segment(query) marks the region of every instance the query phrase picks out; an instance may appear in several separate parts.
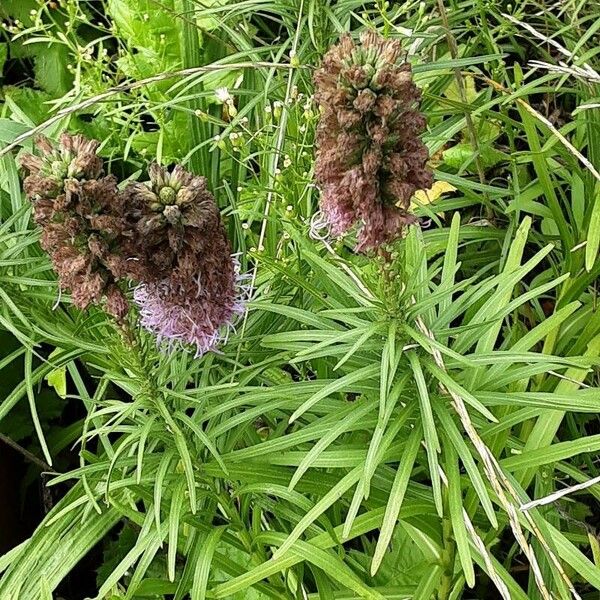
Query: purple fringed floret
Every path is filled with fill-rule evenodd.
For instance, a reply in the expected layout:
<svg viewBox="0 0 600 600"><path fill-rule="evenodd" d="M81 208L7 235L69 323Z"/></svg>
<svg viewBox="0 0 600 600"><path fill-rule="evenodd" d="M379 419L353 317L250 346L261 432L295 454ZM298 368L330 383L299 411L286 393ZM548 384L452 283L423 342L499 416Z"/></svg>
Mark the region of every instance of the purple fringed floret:
<svg viewBox="0 0 600 600"><path fill-rule="evenodd" d="M134 299L139 308L140 324L155 335L159 344L165 343L168 347L192 345L196 347L196 357L200 357L220 344L225 343L236 321L245 310L243 276L239 276L239 269L236 259L232 258L234 264L235 282L226 288L234 292L218 297L202 288L199 275L195 289L173 289L168 279L161 282L140 284L134 291Z"/></svg>

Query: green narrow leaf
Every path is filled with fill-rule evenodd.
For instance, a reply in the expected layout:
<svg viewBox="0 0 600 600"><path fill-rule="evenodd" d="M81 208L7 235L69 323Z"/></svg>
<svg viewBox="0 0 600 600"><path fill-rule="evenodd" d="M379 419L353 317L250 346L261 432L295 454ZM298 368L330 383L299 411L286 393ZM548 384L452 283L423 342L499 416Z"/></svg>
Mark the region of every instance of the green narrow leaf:
<svg viewBox="0 0 600 600"><path fill-rule="evenodd" d="M380 420L386 412L386 406L389 390L394 378L398 365L396 358L396 335L397 331L395 321L389 325L388 334L383 350L382 354L380 372L380 403L379 408Z"/></svg>
<svg viewBox="0 0 600 600"><path fill-rule="evenodd" d="M370 600L384 600L385 596L363 583L359 578L343 561L339 559L335 553L321 549L310 543L297 540L290 550L290 554L317 566L331 577L335 581L358 594L362 598L366 598Z"/></svg>
<svg viewBox="0 0 600 600"><path fill-rule="evenodd" d="M474 459L448 409L442 403L436 403L436 414L449 441L454 447L463 464L488 519L494 529L498 529L498 523L492 502L487 491L485 483L478 469Z"/></svg>
<svg viewBox="0 0 600 600"><path fill-rule="evenodd" d="M98 592L98 598L104 598L121 579L132 567L138 559L154 541L156 534L151 530L152 520L152 512L147 513L147 514L135 544L113 570L103 583Z"/></svg>
<svg viewBox="0 0 600 600"><path fill-rule="evenodd" d="M432 565L432 567L421 579L412 599L413 600L431 600L434 596L435 590L438 586L443 573L443 568L439 565Z"/></svg>
<svg viewBox="0 0 600 600"><path fill-rule="evenodd" d="M175 579L175 574L177 547L180 523L180 517L184 500L185 483L181 481L176 484L172 497L168 519L169 529L167 563L168 578L172 583Z"/></svg>
<svg viewBox="0 0 600 600"><path fill-rule="evenodd" d="M413 467L420 446L422 430L418 425L413 430L409 437L403 452L394 480L390 493L376 547L371 565L371 575L374 576L378 570L384 557L395 528Z"/></svg>
<svg viewBox="0 0 600 600"><path fill-rule="evenodd" d="M565 412L558 410L547 410L540 414L526 441L523 452L527 452L534 449L547 447L551 444L565 416ZM560 381L555 389L555 394L572 395L578 389L588 373L587 369L580 369L572 368L566 371L566 378ZM537 470L529 468L523 471L516 476L522 487L526 489L536 475ZM590 341L584 356L596 357L600 355L600 334Z"/></svg>
<svg viewBox="0 0 600 600"><path fill-rule="evenodd" d="M276 559L271 559L246 571L232 580L217 585L212 591L215 597L222 598L227 598L272 575L283 571L293 566L303 559L289 555ZM358 516L353 523L348 535L348 539L355 538L380 527L383 516L383 508L379 508ZM331 548L337 545L343 526L337 526L334 530L333 535L329 532L324 532L310 539L310 544L323 549ZM415 511L420 514L419 510Z"/></svg>
<svg viewBox="0 0 600 600"><path fill-rule="evenodd" d="M408 377L405 375L397 380L389 394L389 398L385 399L385 411L381 411L381 399L380 403L378 419L369 446L365 460L363 475L361 479L360 486L365 499L369 497L371 481L379 463L380 455L379 450L390 419L397 402L406 384ZM397 359L396 365L402 355L398 354Z"/></svg>
<svg viewBox="0 0 600 600"><path fill-rule="evenodd" d="M347 474L322 497L300 520L289 535L273 555L273 559L280 558L293 546L308 527L330 507L342 497L354 484L358 482L362 473L360 464Z"/></svg>
<svg viewBox="0 0 600 600"><path fill-rule="evenodd" d="M448 237L448 241L445 254L440 285L438 290L450 290L455 282L455 275L457 263L457 257L460 228L460 213L456 212L453 216ZM443 314L451 302L451 293L449 292L441 298L438 304L438 315Z"/></svg>
<svg viewBox="0 0 600 600"><path fill-rule="evenodd" d="M441 481L439 469L438 454L441 450L427 386L419 359L414 351L411 350L406 353L412 370L417 387L421 416L421 421L423 429L430 474L435 505L439 516L443 516L443 507L441 487Z"/></svg>
<svg viewBox="0 0 600 600"><path fill-rule="evenodd" d="M591 271L598 256L598 252L600 245L600 185L596 185L596 193L594 199L594 203L588 229L587 238L587 242L585 250L585 267L588 272Z"/></svg>
<svg viewBox="0 0 600 600"><path fill-rule="evenodd" d="M467 585L472 589L475 584L475 577L469 543L469 539L466 528L463 513L464 512L458 460L458 456L452 444L445 444L445 470L448 481L448 507L457 550Z"/></svg>
<svg viewBox="0 0 600 600"><path fill-rule="evenodd" d="M522 104L517 103L517 107L521 117L529 146L530 150L531 158L535 171L543 188L544 194L547 201L552 212L554 221L557 225L564 248L568 250L573 246L572 235L556 192L556 185L550 173L548 166L546 153L542 149L540 138L535 119Z"/></svg>
<svg viewBox="0 0 600 600"><path fill-rule="evenodd" d="M216 528L209 532L201 546L194 572L191 594L191 600L205 600L209 576L214 553L219 542L224 532L224 528Z"/></svg>
<svg viewBox="0 0 600 600"><path fill-rule="evenodd" d="M289 418L289 422L292 423L301 416L319 401L336 392L349 387L353 384L360 381L366 380L378 374L380 369L379 364L371 364L356 370L336 380L325 386L318 392L305 401Z"/></svg>
<svg viewBox="0 0 600 600"><path fill-rule="evenodd" d="M432 363L428 361L425 364L430 373L439 380L446 388L459 396L468 404L479 412L493 423L498 423L497 419L476 397L461 386L449 375L444 371Z"/></svg>
<svg viewBox="0 0 600 600"><path fill-rule="evenodd" d="M32 363L32 351L27 349L25 356L25 382L31 417L33 421L35 431L43 453L46 461L50 465L52 465L52 458L50 454L39 417L35 401L35 395L33 390Z"/></svg>
<svg viewBox="0 0 600 600"><path fill-rule="evenodd" d="M503 273L509 274L515 271L520 267L532 220L528 215L523 220L518 229L511 244L506 261L504 266ZM487 352L493 349L502 326L502 322L498 321L489 326L477 341L476 352L481 353ZM498 286L497 290L486 303L493 307L493 314L504 308L510 301L514 287L510 284L506 286ZM466 381L467 387L473 387L480 375L482 369L475 369Z"/></svg>
<svg viewBox="0 0 600 600"><path fill-rule="evenodd" d="M154 424L156 419L156 415L151 415L146 421L140 431L140 438L137 451L136 480L138 484L141 482L143 463L143 459L145 451L147 439Z"/></svg>
<svg viewBox="0 0 600 600"><path fill-rule="evenodd" d="M368 328L356 341L348 351L336 364L333 368L334 371L338 370L349 359L355 354L358 349L362 348L365 344L373 335L377 333L380 325L376 324Z"/></svg>
<svg viewBox="0 0 600 600"><path fill-rule="evenodd" d="M382 459L385 453L405 423L412 413L413 405L411 404L406 406L387 429L383 436L383 426L381 429L383 437L380 443L374 439L370 442L369 452L363 466L363 472L356 489L346 517L342 532L343 539L347 539L349 535L365 495L365 486L372 476L376 467ZM368 459L370 462L369 473L367 473ZM399 381L398 385L400 390L403 383Z"/></svg>
<svg viewBox="0 0 600 600"><path fill-rule="evenodd" d="M189 495L189 502L192 514L195 514L197 508L196 504L196 494L195 479L192 459L183 434L177 429L174 433L175 444L182 462L186 478Z"/></svg>
<svg viewBox="0 0 600 600"><path fill-rule="evenodd" d="M176 417L190 428L190 429L198 438L202 444L206 447L222 469L227 476L228 474L228 469L220 456L215 446L198 424L193 421L190 417L183 413L177 413Z"/></svg>
<svg viewBox="0 0 600 600"><path fill-rule="evenodd" d="M46 578L42 575L40 585L40 600L53 600L53 596L48 582Z"/></svg>
<svg viewBox="0 0 600 600"><path fill-rule="evenodd" d="M154 509L155 525L157 529L160 529L161 523L161 502L162 498L164 481L168 470L170 467L174 457L174 452L171 451L164 454L161 459L157 471L154 486Z"/></svg>
<svg viewBox="0 0 600 600"><path fill-rule="evenodd" d="M343 433L351 428L356 423L365 417L374 407L372 402L365 401L362 405L356 406L352 412L335 425L313 446L300 463L290 481L288 489L292 491L304 473L308 470L319 455L336 439Z"/></svg>
<svg viewBox="0 0 600 600"><path fill-rule="evenodd" d="M129 583L125 600L133 600L138 589L143 579L155 558L162 544L164 537L164 526L161 532L155 531L151 534L153 538L142 555L138 563Z"/></svg>

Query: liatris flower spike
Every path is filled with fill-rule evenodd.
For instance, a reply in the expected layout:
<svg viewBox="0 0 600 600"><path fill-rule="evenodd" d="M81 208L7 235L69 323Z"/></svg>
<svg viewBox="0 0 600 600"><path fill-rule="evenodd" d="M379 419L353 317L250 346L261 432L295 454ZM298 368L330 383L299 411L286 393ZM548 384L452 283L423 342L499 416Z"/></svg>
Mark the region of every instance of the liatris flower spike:
<svg viewBox="0 0 600 600"><path fill-rule="evenodd" d="M118 239L123 233L123 220L113 214L118 194L116 180L113 176L102 177L103 161L95 154L100 142L88 140L80 135L72 136L64 133L56 146L43 137L36 142L42 155L24 154L20 163L29 173L24 182L25 193L33 203L33 212L36 223L42 228L41 246L50 256L54 269L58 275L60 287L71 291L73 303L83 309L106 298L106 309L118 319L123 319L128 312L128 304L113 275L112 266L122 260L118 252Z"/></svg>
<svg viewBox="0 0 600 600"><path fill-rule="evenodd" d="M315 169L316 179L321 191L321 209L333 235L340 235L359 223L357 250L375 249L400 235L404 226L415 221L409 211L410 199L416 190L430 188L433 176L427 166L428 152L420 137L425 127L425 119L417 109L421 94L413 82L410 64L401 61L400 41L386 40L372 31L361 35L359 46L347 35L325 55L322 66L315 74L316 99L321 108L321 117L317 132L318 149Z"/></svg>
<svg viewBox="0 0 600 600"><path fill-rule="evenodd" d="M181 166L176 166L171 172L155 164L149 168L150 181L146 184L136 183L129 186L123 191L124 205L129 206L135 218L136 235L131 238L130 245L131 254L137 258L135 268L142 283L135 289L134 298L140 310L141 324L156 335L159 341L194 345L198 355L202 355L226 337L235 317L244 311L240 297L239 270L232 254L215 200L207 189L205 179L186 172Z"/></svg>

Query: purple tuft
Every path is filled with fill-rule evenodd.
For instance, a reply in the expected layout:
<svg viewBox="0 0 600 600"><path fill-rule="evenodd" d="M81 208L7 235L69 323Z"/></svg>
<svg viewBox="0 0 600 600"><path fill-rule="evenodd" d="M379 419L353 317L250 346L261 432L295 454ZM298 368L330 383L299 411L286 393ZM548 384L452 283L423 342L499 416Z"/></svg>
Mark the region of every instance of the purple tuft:
<svg viewBox="0 0 600 600"><path fill-rule="evenodd" d="M200 357L209 351L214 350L217 345L226 341L237 319L244 311L244 276L239 276L239 267L236 259L232 257L232 262L234 266L235 280L226 290L233 292L220 295L215 294L201 284L202 276L197 276L195 289L174 288L169 279L156 283L142 283L134 291L134 299L139 308L140 324L156 336L159 344L167 342L167 347L191 345L196 346L196 357Z"/></svg>

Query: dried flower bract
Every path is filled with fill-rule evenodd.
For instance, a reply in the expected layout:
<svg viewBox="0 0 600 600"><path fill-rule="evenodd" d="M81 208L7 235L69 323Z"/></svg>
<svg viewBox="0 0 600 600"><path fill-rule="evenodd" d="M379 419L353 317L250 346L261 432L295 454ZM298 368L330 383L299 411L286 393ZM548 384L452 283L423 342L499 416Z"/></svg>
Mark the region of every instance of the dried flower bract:
<svg viewBox="0 0 600 600"><path fill-rule="evenodd" d="M409 211L410 199L416 190L430 188L433 176L427 166L428 152L420 137L425 127L425 119L418 110L420 93L413 81L410 64L401 61L400 41L384 39L374 32L362 34L358 45L347 35L325 55L322 66L315 74L316 99L321 108L321 117L317 132L318 151L315 170L317 182L322 190L321 207L333 235L339 235L359 223L357 249L362 250L377 248L400 235L403 227L415 220Z"/></svg>
<svg viewBox="0 0 600 600"><path fill-rule="evenodd" d="M24 190L33 203L33 212L36 223L42 228L41 246L51 257L53 266L58 275L61 288L70 290L74 304L83 309L105 298L107 311L121 320L128 312L128 303L113 274L111 266L123 260L119 253L119 240L123 233L124 224L121 218L115 215L115 208L118 204L117 180L112 176L103 176L103 161L95 154L100 142L88 140L80 135L64 134L60 138L59 144L55 146L43 137L36 142L41 155L25 154L20 163L29 173L24 182Z"/></svg>

